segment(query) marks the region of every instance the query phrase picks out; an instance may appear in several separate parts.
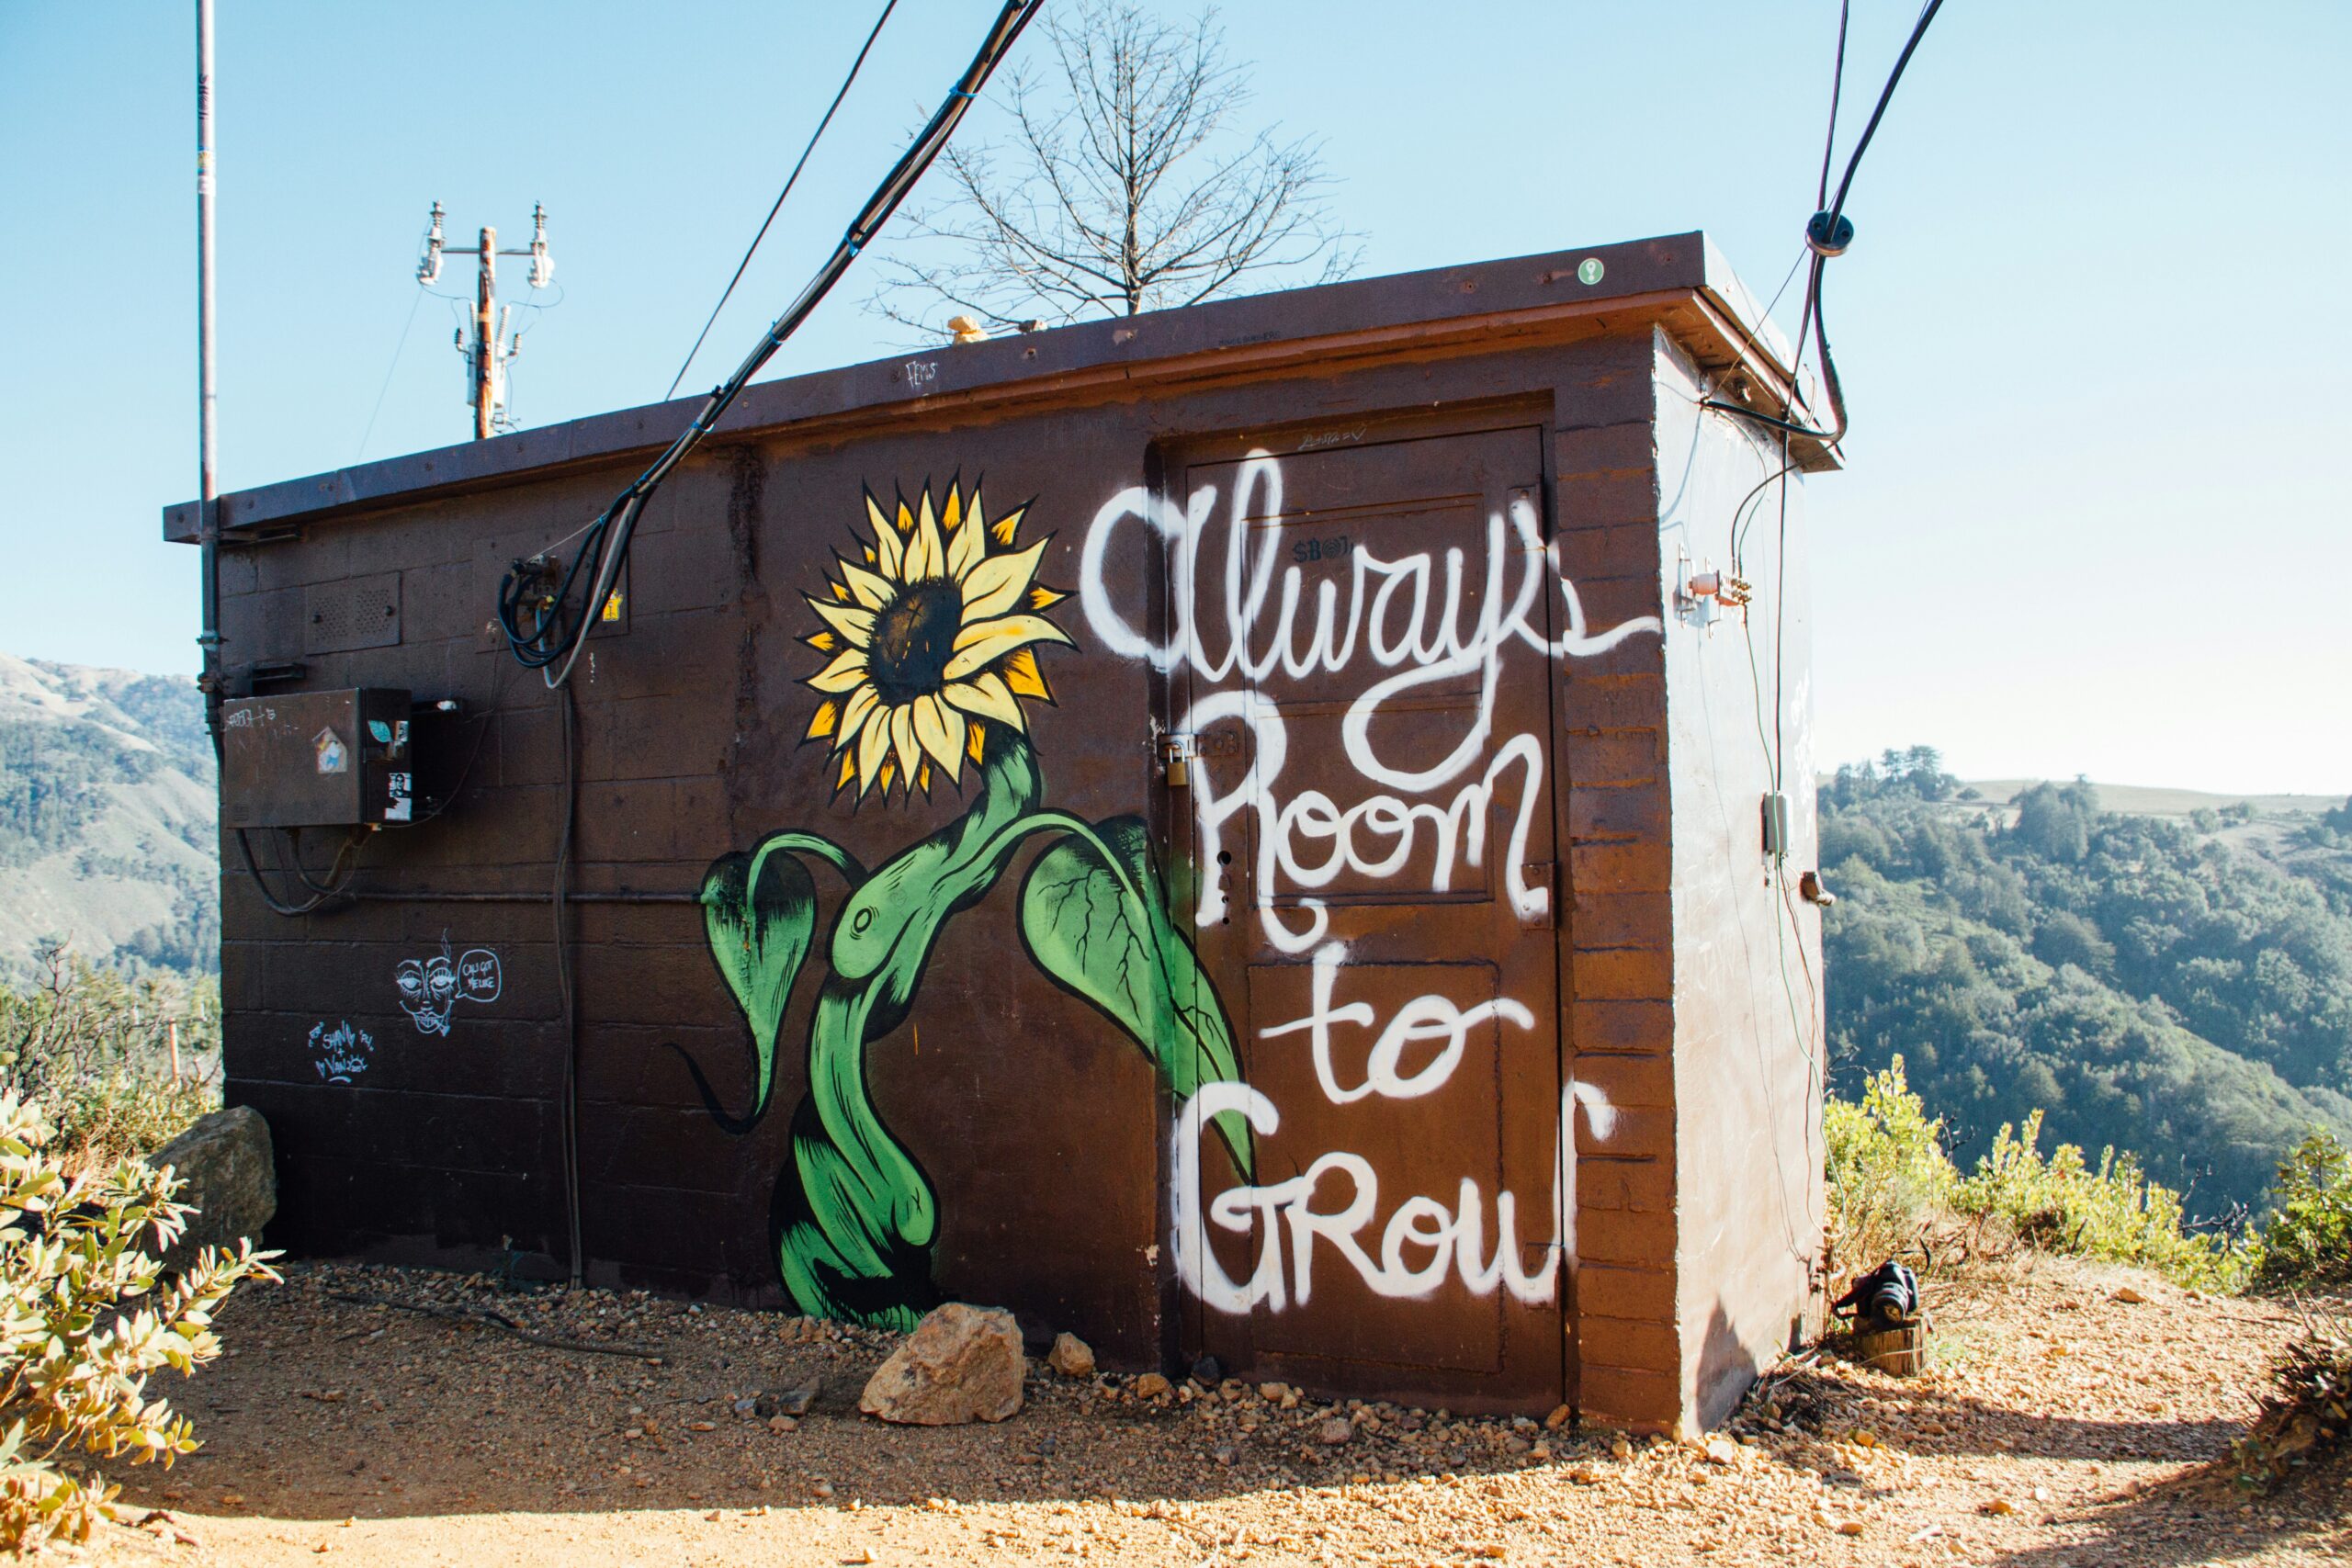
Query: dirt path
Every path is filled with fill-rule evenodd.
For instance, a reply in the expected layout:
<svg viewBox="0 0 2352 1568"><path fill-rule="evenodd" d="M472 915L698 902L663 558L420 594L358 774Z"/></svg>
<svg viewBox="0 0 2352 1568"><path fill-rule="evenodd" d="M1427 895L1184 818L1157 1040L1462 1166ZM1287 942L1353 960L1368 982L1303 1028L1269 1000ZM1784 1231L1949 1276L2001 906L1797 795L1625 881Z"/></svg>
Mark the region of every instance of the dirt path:
<svg viewBox="0 0 2352 1568"><path fill-rule="evenodd" d="M692 1309L639 1296L517 1297L453 1276L323 1266L232 1303L223 1326L232 1357L172 1393L196 1418L209 1447L165 1477L141 1473L128 1497L171 1515L102 1543L102 1555L198 1563L598 1564L1030 1562L1169 1562L2018 1564L2314 1562L2352 1559L2352 1467L2340 1459L2269 1499L2249 1502L2228 1483L2225 1459L2290 1318L2267 1303L2200 1300L2143 1276L2041 1259L1980 1275L1941 1292L1939 1367L1905 1382L1831 1362L1788 1370L1713 1449L1373 1407L1283 1406L1230 1382L1216 1396L1138 1402L1125 1387L1037 1375L1024 1413L998 1427L890 1429L854 1414L855 1396L886 1342L771 1315ZM454 1306L489 1303L545 1335L655 1348L662 1362L535 1347L468 1325L334 1299L370 1292ZM748 1401L816 1380L822 1391L798 1421L768 1418Z"/></svg>

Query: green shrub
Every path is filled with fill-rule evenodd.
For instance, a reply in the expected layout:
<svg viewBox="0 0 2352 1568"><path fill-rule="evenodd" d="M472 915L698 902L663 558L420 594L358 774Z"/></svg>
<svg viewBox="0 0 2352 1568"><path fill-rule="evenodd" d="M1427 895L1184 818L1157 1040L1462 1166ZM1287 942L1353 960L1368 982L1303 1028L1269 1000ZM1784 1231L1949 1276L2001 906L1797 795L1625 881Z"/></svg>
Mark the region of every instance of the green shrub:
<svg viewBox="0 0 2352 1568"><path fill-rule="evenodd" d="M2094 1170L2078 1146L2062 1144L2045 1158L2037 1148L2042 1116L2037 1110L2020 1131L2003 1123L1991 1151L1958 1187L1956 1202L1963 1215L2002 1223L2018 1240L2044 1250L2151 1268L2188 1286L2234 1289L2244 1275L2243 1255L2225 1235L2184 1231L2181 1199L2168 1188L2145 1179L2135 1156L2108 1148Z"/></svg>
<svg viewBox="0 0 2352 1568"><path fill-rule="evenodd" d="M1902 1055L1895 1055L1887 1068L1869 1077L1860 1104L1831 1098L1824 1106L1828 1181L1828 1225L1833 1256L1849 1273L1888 1258L1925 1257L1929 1230L1951 1215L1951 1199L1960 1176L1944 1151L1942 1120L1928 1118L1920 1097L1908 1089Z"/></svg>
<svg viewBox="0 0 2352 1568"><path fill-rule="evenodd" d="M117 1489L91 1466L96 1459L165 1465L198 1446L187 1420L145 1393L150 1375L167 1367L187 1374L220 1355L220 1345L210 1325L213 1311L240 1281L279 1278L248 1241L233 1256L210 1247L168 1284L158 1258L184 1234L188 1207L172 1201L179 1182L137 1160L122 1160L101 1173L70 1176L50 1144L52 1131L37 1104L0 1092L0 1550L18 1551L56 1538L85 1540L98 1518L113 1515Z"/></svg>
<svg viewBox="0 0 2352 1568"><path fill-rule="evenodd" d="M1868 1080L1860 1104L1831 1099L1825 1104L1828 1185L1828 1224L1833 1257L1848 1274L1891 1258L1932 1263L1944 1244L1976 1252L2014 1244L2154 1269L2186 1285L2233 1290L2242 1281L2256 1253L2223 1235L2185 1231L2179 1196L2145 1178L2135 1157L2109 1150L2094 1169L2077 1146L2063 1144L2045 1158L2038 1149L2041 1115L2030 1115L2022 1132L2005 1123L1989 1152L1964 1179L1945 1152L1943 1122L1928 1115L1921 1097L1909 1088L1901 1055ZM2352 1210L2352 1191L2338 1182L2334 1217L2339 1237ZM2314 1224L2313 1245L2323 1246L2326 1235Z"/></svg>
<svg viewBox="0 0 2352 1568"><path fill-rule="evenodd" d="M40 977L23 991L0 987L0 1091L41 1102L55 1131L54 1146L69 1168L96 1169L155 1148L220 1103L217 1072L220 1017L217 984L207 979L191 986L155 977L133 982L114 970L97 968L53 946L40 953Z"/></svg>
<svg viewBox="0 0 2352 1568"><path fill-rule="evenodd" d="M2275 1209L2251 1245L2256 1257L2252 1277L2258 1287L2270 1290L2321 1289L2352 1284L2352 1152L2330 1134L2318 1130L2305 1138L2280 1166L2273 1194Z"/></svg>

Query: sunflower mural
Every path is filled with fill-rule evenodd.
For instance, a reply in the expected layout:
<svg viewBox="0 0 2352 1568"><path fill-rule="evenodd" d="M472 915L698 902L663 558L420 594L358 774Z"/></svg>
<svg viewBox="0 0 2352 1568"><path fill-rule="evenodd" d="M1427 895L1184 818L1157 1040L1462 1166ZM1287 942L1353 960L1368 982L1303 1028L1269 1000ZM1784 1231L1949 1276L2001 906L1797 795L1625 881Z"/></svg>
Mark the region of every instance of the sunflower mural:
<svg viewBox="0 0 2352 1568"><path fill-rule="evenodd" d="M749 1133L769 1111L780 1034L797 979L816 944L820 876L840 888L808 1032L806 1092L793 1113L789 1160L777 1180L771 1217L782 1280L804 1312L894 1328L910 1328L936 1300L930 1269L938 1201L919 1161L881 1122L866 1089L865 1062L911 1019L926 964L953 919L1002 922L989 897L1026 845L1040 843L1021 877L1013 909L1023 947L1042 973L1093 1007L1145 1054L1175 1096L1239 1076L1230 1024L1170 909L1143 819L1128 815L1091 822L1048 807L1023 705L1053 701L1039 656L1075 646L1047 614L1066 595L1036 580L1050 536L1022 544L1025 505L989 521L979 492L953 480L936 502L927 485L914 503L865 498L866 534L808 603L820 623L806 640L826 661L806 680L820 698L804 739L826 746L834 795L921 812L942 784L968 794L958 815L871 870L820 834L775 830L709 867L700 894L711 954L748 1027L753 1098L741 1115L725 1109L698 1064L685 1062L710 1113L729 1133ZM1247 1178L1253 1160L1246 1125L1229 1112L1216 1125L1235 1167Z"/></svg>

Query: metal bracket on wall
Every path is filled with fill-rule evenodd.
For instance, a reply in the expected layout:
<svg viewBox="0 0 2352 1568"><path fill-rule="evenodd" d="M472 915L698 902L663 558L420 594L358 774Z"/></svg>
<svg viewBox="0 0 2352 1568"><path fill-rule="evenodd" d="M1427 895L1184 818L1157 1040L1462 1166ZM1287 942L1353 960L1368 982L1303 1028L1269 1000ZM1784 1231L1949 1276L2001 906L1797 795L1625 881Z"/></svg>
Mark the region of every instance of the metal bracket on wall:
<svg viewBox="0 0 2352 1568"><path fill-rule="evenodd" d="M1542 910L1524 909L1520 913L1519 923L1525 930L1554 930L1558 922L1557 908L1558 896L1556 862L1525 863L1521 868L1521 878L1523 886L1532 890L1540 889L1544 895Z"/></svg>

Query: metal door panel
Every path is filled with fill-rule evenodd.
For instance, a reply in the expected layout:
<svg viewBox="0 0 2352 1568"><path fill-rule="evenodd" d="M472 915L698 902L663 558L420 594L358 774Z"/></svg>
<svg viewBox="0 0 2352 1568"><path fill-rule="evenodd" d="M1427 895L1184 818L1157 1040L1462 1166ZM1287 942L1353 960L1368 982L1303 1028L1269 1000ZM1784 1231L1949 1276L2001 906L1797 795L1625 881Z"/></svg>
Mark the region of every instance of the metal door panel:
<svg viewBox="0 0 2352 1568"><path fill-rule="evenodd" d="M1460 1408L1548 1408L1563 1389L1565 1281L1558 1271L1560 1086L1555 918L1548 904L1553 840L1550 660L1541 650L1556 592L1542 551L1542 432L1521 426L1271 458L1166 463L1167 513L1190 519L1171 546L1170 716L1183 783L1169 791L1179 856L1200 869L1195 935L1205 969L1232 1011L1246 1084L1216 1089L1217 1106L1252 1122L1255 1168L1246 1177L1180 1116L1170 1171L1191 1343L1239 1372L1368 1395L1435 1396Z"/></svg>

